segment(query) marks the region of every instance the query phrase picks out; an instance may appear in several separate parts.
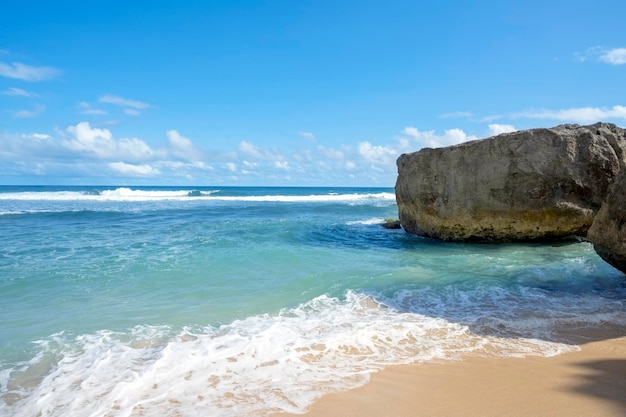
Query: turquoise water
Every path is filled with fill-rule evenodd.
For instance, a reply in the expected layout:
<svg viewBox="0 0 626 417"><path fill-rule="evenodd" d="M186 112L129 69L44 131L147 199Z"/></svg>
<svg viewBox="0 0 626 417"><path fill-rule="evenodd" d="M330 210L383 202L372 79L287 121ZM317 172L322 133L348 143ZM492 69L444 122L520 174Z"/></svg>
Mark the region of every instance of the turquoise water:
<svg viewBox="0 0 626 417"><path fill-rule="evenodd" d="M576 349L588 334L626 335L626 277L600 260L589 244L575 241L554 244L488 245L446 244L382 228L379 223L398 214L392 189L362 188L0 187L0 415L93 416L201 416L267 415L275 411L302 412L319 395L362 385L372 372L393 364L457 359L467 354L502 356L553 355Z"/></svg>

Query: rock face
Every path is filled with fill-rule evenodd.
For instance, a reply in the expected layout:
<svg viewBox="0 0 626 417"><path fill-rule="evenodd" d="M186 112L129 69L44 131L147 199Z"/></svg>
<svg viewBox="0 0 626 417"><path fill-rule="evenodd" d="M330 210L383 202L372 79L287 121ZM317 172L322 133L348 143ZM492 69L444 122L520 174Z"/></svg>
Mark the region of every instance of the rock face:
<svg viewBox="0 0 626 417"><path fill-rule="evenodd" d="M516 241L554 239L572 235L585 236L604 200L609 189L626 163L626 131L612 124L599 123L591 126L563 125L547 129L536 129L515 132L445 148L425 149L398 157L396 196L401 224L408 232L449 241ZM616 208L607 208L610 217Z"/></svg>
<svg viewBox="0 0 626 417"><path fill-rule="evenodd" d="M626 170L622 170L619 176L611 187L609 194L605 202L596 216L588 234L589 239L594 243L594 247L597 253L607 262L616 268L626 273Z"/></svg>

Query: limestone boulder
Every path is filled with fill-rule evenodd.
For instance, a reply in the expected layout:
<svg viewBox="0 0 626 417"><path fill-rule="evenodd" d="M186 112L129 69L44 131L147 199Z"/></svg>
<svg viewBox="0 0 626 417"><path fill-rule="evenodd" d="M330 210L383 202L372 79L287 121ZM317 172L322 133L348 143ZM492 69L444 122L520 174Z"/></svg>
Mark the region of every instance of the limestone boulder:
<svg viewBox="0 0 626 417"><path fill-rule="evenodd" d="M397 160L398 174L395 190L401 225L408 232L449 241L517 241L555 239L571 235L585 236L612 185L626 161L626 131L612 124L599 123L590 126L568 125L515 132L444 148L431 149L427 148L414 153L401 155Z"/></svg>
<svg viewBox="0 0 626 417"><path fill-rule="evenodd" d="M626 170L623 170L610 189L605 202L596 216L588 232L588 237L592 242L597 253L607 262L626 274Z"/></svg>

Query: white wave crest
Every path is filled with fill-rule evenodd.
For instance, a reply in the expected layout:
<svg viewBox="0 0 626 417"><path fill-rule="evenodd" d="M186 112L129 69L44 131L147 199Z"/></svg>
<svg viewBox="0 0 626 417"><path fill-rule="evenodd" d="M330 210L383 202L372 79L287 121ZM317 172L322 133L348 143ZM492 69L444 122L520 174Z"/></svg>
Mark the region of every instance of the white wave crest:
<svg viewBox="0 0 626 417"><path fill-rule="evenodd" d="M350 221L345 224L349 225L379 225L385 223L385 218L370 218L368 219L358 220L354 221Z"/></svg>
<svg viewBox="0 0 626 417"><path fill-rule="evenodd" d="M154 201L164 201L171 200L178 201L191 200L259 202L360 202L383 201L395 201L395 194L386 192L374 193L353 193L339 194L335 193L303 195L249 195L237 196L219 195L220 190L144 190L123 187L110 190L76 192L78 191L34 192L0 193L0 200L56 201L123 201L127 202Z"/></svg>

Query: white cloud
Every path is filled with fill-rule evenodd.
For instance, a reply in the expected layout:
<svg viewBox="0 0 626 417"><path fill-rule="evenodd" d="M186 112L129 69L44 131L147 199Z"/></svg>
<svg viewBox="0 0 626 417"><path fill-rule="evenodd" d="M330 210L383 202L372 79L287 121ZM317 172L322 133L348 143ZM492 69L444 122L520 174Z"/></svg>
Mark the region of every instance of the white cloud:
<svg viewBox="0 0 626 417"><path fill-rule="evenodd" d="M4 95L13 96L28 97L32 98L36 97L40 97L36 94L19 88L9 88L1 93Z"/></svg>
<svg viewBox="0 0 626 417"><path fill-rule="evenodd" d="M181 135L178 131L174 130L170 130L166 132L170 153L174 157L187 160L197 160L203 156L201 151L196 148L193 144L191 140Z"/></svg>
<svg viewBox="0 0 626 417"><path fill-rule="evenodd" d="M50 135L44 134L35 133L31 136L37 139L52 139L52 137Z"/></svg>
<svg viewBox="0 0 626 417"><path fill-rule="evenodd" d="M48 80L58 77L62 74L60 70L52 67L35 67L19 63L13 63L9 64L0 62L0 76L34 82Z"/></svg>
<svg viewBox="0 0 626 417"><path fill-rule="evenodd" d="M339 160L344 158L344 153L341 151L331 148L326 147L322 145L318 145L317 150L325 157L331 159Z"/></svg>
<svg viewBox="0 0 626 417"><path fill-rule="evenodd" d="M0 167L9 163L17 163L17 161L24 161L27 165L35 162L39 157L50 158L62 157L66 150L59 150L58 141L54 141L49 135L41 133L14 135L0 132L0 162Z"/></svg>
<svg viewBox="0 0 626 417"><path fill-rule="evenodd" d="M65 130L72 135L73 139L63 141L64 146L72 151L88 155L102 159L112 159L143 160L152 158L155 154L146 143L141 140L135 138L125 139L114 139L111 133L108 129L104 129L92 128L88 122L81 122L74 126L70 126Z"/></svg>
<svg viewBox="0 0 626 417"><path fill-rule="evenodd" d="M317 139L313 133L305 131L298 131L298 134L303 137L312 142L315 143L317 142Z"/></svg>
<svg viewBox="0 0 626 417"><path fill-rule="evenodd" d="M78 108L81 109L80 112L81 114L92 115L108 115L108 112L104 110L100 109L93 108L91 104L86 102L83 102L79 103Z"/></svg>
<svg viewBox="0 0 626 417"><path fill-rule="evenodd" d="M402 153L415 151L424 146L445 145L475 138L458 129L451 129L438 134L433 131L423 132L413 127L404 128L403 134L384 142L361 141L357 146L335 145L331 147L301 143L301 147L283 152L256 145L248 141L240 141L234 149L206 153L197 149L190 139L175 130L166 131L167 141L162 148L157 149L138 139L117 138L108 128L94 126L87 122L82 122L54 132L54 138L42 132L16 140L15 136L4 139L0 133L0 157L3 161L21 161L32 166L41 164L41 172L59 172L59 165L67 172L86 178L91 174L98 181L105 181L103 175L128 176L144 183L172 184L177 182L225 184L231 183L293 185L347 185L362 184L392 186L396 176L396 159ZM88 110L91 106L79 105L83 109Z"/></svg>
<svg viewBox="0 0 626 417"><path fill-rule="evenodd" d="M135 115L139 114L138 110L148 109L146 108L153 107L149 104L141 101L127 99L115 95L107 94L99 97L99 102L108 104L112 104L121 106L126 108L125 110L127 114ZM131 110L134 109L135 113ZM131 113L128 113L130 109Z"/></svg>
<svg viewBox="0 0 626 417"><path fill-rule="evenodd" d="M194 149L191 140L181 135L178 131L174 130L170 130L166 132L166 134L168 139L168 143L174 148L186 151Z"/></svg>
<svg viewBox="0 0 626 417"><path fill-rule="evenodd" d="M600 55L599 60L606 63L614 65L621 65L626 64L626 48L613 48L605 51Z"/></svg>
<svg viewBox="0 0 626 417"><path fill-rule="evenodd" d="M37 104L33 110L20 110L14 113L14 118L34 118L38 116L44 112L46 108L46 106L39 104Z"/></svg>
<svg viewBox="0 0 626 417"><path fill-rule="evenodd" d="M472 113L471 112L461 111L457 111L455 112L447 113L443 114L439 117L443 119L452 118L467 118L472 117Z"/></svg>
<svg viewBox="0 0 626 417"><path fill-rule="evenodd" d="M497 120L505 118L505 116L503 115L488 115L478 119L478 122L483 123L489 123L494 121Z"/></svg>
<svg viewBox="0 0 626 417"><path fill-rule="evenodd" d="M614 48L609 48L598 46L587 49L587 51L583 53L576 52L574 55L579 62L585 62L588 58L597 59L598 61L613 65L621 65L626 64L626 48L622 47Z"/></svg>
<svg viewBox="0 0 626 417"><path fill-rule="evenodd" d="M156 176L162 174L159 170L152 167L152 166L144 164L140 165L135 165L122 162L114 162L107 164L111 169L120 173L124 175L135 176Z"/></svg>
<svg viewBox="0 0 626 417"><path fill-rule="evenodd" d="M260 148L257 147L251 143L246 141L241 141L238 146L238 150L243 153L251 157L260 159L264 157L263 153Z"/></svg>
<svg viewBox="0 0 626 417"><path fill-rule="evenodd" d="M214 170L213 166L209 165L204 162L200 161L189 163L188 166L202 170L208 171L212 171Z"/></svg>
<svg viewBox="0 0 626 417"><path fill-rule="evenodd" d="M477 139L477 137L473 135L468 135L462 130L457 128L453 129L445 130L443 135L438 135L433 131L429 131L423 132L414 127L406 127L402 132L423 147L428 147L435 148L453 145L468 141ZM405 141L404 146L408 145Z"/></svg>
<svg viewBox="0 0 626 417"><path fill-rule="evenodd" d="M104 110L100 109L86 109L80 112L81 114L92 115L108 115L108 112Z"/></svg>
<svg viewBox="0 0 626 417"><path fill-rule="evenodd" d="M610 108L585 107L581 108L575 108L559 110L549 110L543 109L526 111L510 115L515 118L548 119L581 123L592 123L609 119L626 119L626 106L617 105Z"/></svg>
<svg viewBox="0 0 626 417"><path fill-rule="evenodd" d="M244 140L239 143L238 147L238 151L246 156L250 158L256 159L273 161L280 160L284 159L284 156L278 152L271 150L264 149Z"/></svg>
<svg viewBox="0 0 626 417"><path fill-rule="evenodd" d="M134 109L130 109L126 108L128 109L124 109L124 113L128 115L135 116L137 116L141 114L138 110Z"/></svg>
<svg viewBox="0 0 626 417"><path fill-rule="evenodd" d="M506 124L489 124L488 127L488 136L494 136L505 133L509 133L517 131L517 130L514 126Z"/></svg>
<svg viewBox="0 0 626 417"><path fill-rule="evenodd" d="M390 147L385 146L373 145L369 142L365 141L358 144L358 153L365 161L383 164L390 164L398 155L396 150Z"/></svg>

